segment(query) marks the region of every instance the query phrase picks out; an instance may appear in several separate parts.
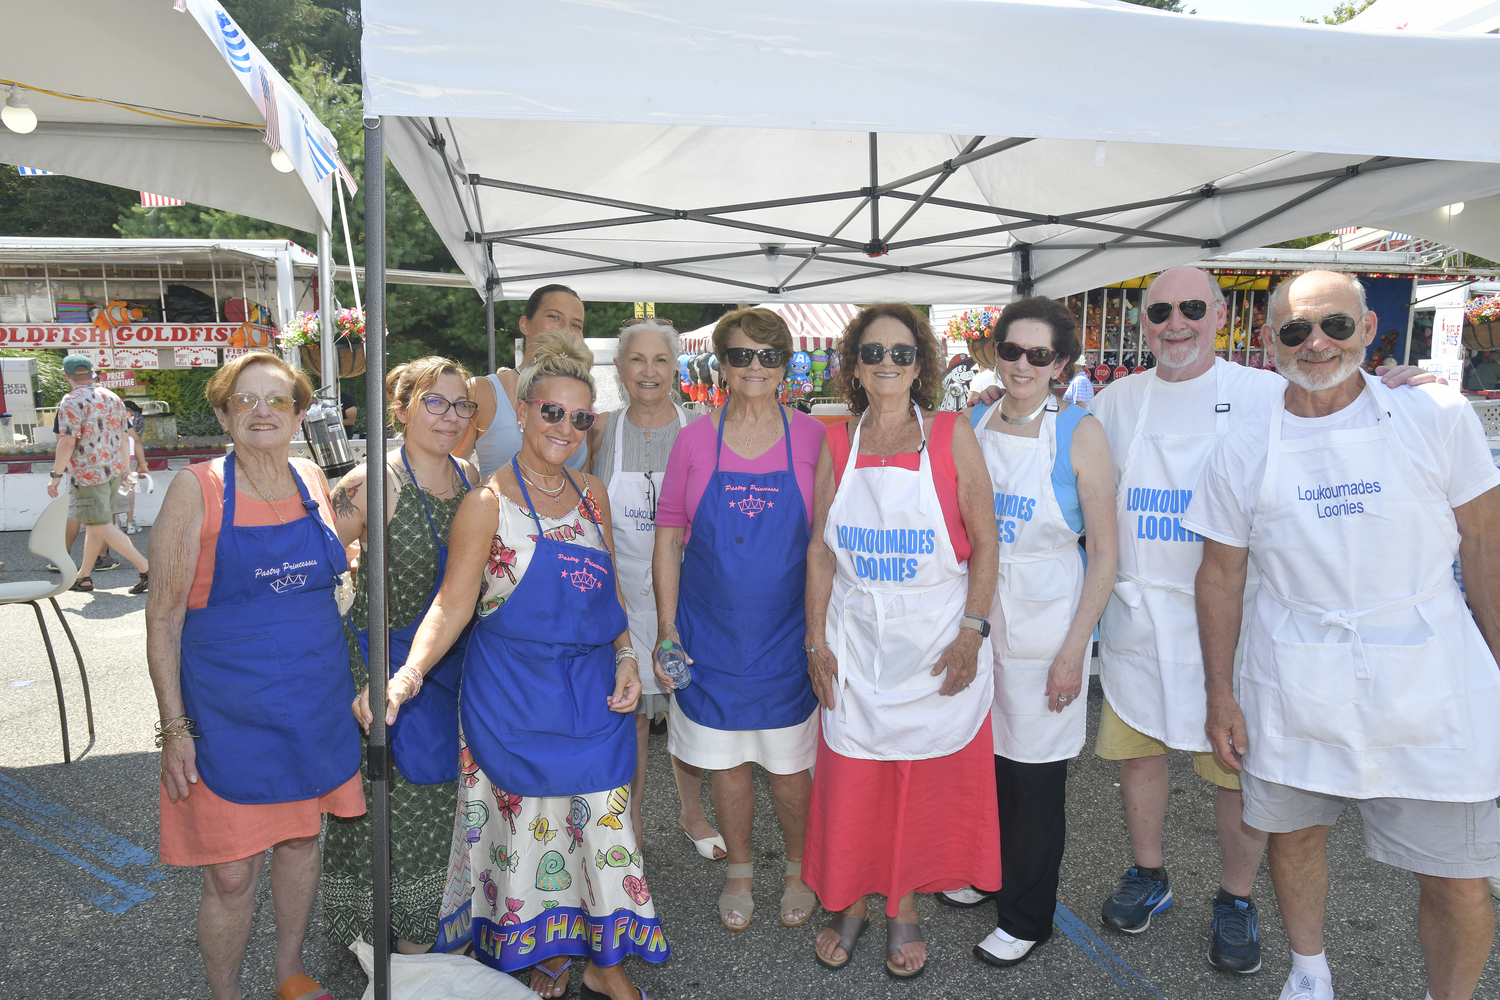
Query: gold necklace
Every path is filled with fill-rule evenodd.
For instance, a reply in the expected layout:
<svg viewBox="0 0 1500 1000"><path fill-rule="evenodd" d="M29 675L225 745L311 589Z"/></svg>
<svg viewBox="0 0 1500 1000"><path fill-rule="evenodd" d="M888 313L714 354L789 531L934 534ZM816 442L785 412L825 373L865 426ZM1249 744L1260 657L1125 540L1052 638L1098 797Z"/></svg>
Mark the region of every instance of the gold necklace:
<svg viewBox="0 0 1500 1000"><path fill-rule="evenodd" d="M283 525L287 524L285 519L269 498L265 491L261 489L246 465L235 458L240 469L244 472L248 482L259 496L263 502L267 503Z"/></svg>

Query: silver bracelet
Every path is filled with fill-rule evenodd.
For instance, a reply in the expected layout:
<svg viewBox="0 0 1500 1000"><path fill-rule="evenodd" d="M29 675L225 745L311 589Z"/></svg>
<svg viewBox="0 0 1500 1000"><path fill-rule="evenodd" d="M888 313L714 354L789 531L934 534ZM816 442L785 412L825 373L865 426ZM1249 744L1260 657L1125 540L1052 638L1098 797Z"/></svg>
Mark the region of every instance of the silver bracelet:
<svg viewBox="0 0 1500 1000"><path fill-rule="evenodd" d="M622 660L627 658L635 660L639 666L639 659L637 654L632 647L623 647L616 651L615 658L615 665L618 666Z"/></svg>

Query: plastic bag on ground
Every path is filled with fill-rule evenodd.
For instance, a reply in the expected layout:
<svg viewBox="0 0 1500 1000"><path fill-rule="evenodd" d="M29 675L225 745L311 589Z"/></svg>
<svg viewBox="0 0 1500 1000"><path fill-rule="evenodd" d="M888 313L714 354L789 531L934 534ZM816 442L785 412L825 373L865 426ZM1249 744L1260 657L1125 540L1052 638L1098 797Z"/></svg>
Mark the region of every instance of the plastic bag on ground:
<svg viewBox="0 0 1500 1000"><path fill-rule="evenodd" d="M401 955L393 954L391 958L391 1000L529 1000L535 1000L536 994L511 976L492 969L469 957L446 954ZM373 976L374 959L372 945L361 939L349 946L368 978ZM374 1000L374 989L372 981L363 994L363 1000Z"/></svg>

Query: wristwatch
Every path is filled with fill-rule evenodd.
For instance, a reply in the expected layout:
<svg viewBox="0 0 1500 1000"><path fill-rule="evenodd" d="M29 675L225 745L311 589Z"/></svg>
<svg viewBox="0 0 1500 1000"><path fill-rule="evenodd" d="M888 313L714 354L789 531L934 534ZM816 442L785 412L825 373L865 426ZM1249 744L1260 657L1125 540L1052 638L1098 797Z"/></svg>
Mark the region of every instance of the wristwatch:
<svg viewBox="0 0 1500 1000"><path fill-rule="evenodd" d="M976 615L966 615L961 618L960 628L965 628L972 629L979 632L982 638L986 638L990 636L991 632L991 626L987 619Z"/></svg>
<svg viewBox="0 0 1500 1000"><path fill-rule="evenodd" d="M60 479L64 477L65 473L59 472L50 472L50 478L55 480Z"/></svg>

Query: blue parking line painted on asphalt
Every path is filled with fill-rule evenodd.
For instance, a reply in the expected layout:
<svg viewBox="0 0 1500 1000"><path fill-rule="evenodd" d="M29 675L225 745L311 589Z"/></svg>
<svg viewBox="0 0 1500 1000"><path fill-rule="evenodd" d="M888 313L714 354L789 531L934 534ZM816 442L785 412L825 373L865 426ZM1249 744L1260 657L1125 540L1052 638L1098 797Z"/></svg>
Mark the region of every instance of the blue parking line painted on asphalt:
<svg viewBox="0 0 1500 1000"><path fill-rule="evenodd" d="M1159 992L1116 953L1083 922L1058 902L1054 916L1055 925L1098 967L1115 982L1129 996L1143 999L1148 997L1165 1000Z"/></svg>
<svg viewBox="0 0 1500 1000"><path fill-rule="evenodd" d="M147 868L142 881L149 883L165 879L165 873L149 870L155 861L149 852L0 773L0 807L7 807L11 812L0 809L0 830L12 832L21 840L74 866L60 874L51 866L27 859L29 864L65 888L108 913L117 914L154 897L154 893L114 872L129 867Z"/></svg>

